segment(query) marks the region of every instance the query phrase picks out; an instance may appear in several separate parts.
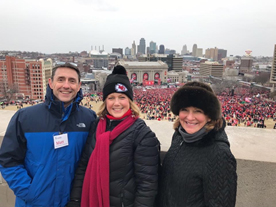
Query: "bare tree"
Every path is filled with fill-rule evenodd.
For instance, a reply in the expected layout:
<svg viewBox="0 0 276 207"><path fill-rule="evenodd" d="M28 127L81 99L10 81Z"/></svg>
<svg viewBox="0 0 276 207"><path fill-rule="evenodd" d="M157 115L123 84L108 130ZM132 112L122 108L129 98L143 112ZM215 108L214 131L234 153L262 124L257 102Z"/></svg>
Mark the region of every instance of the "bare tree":
<svg viewBox="0 0 276 207"><path fill-rule="evenodd" d="M230 93L230 91L236 87L236 82L232 80L223 80L221 81L216 81L215 84L212 84L212 87L216 94L221 94L223 92Z"/></svg>
<svg viewBox="0 0 276 207"><path fill-rule="evenodd" d="M1 90L2 91L5 99L7 99L7 102L10 102L14 97L17 92L18 94L18 85L16 84L11 84L7 86L4 82L3 84L2 82L1 87L2 85Z"/></svg>
<svg viewBox="0 0 276 207"><path fill-rule="evenodd" d="M273 98L271 99L276 100L276 91L272 92L269 94L270 98Z"/></svg>
<svg viewBox="0 0 276 207"><path fill-rule="evenodd" d="M257 74L253 80L254 82L259 83L262 85L268 82L266 81L269 81L270 77L270 73L266 72L261 72L261 74L260 72L258 76Z"/></svg>

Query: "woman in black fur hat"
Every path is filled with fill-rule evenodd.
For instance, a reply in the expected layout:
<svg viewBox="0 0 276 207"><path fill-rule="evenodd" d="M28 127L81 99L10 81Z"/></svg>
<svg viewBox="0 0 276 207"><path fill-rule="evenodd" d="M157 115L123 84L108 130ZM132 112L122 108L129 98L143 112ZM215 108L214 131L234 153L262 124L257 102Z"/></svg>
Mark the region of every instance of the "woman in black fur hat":
<svg viewBox="0 0 276 207"><path fill-rule="evenodd" d="M139 110L137 106L133 101L133 91L129 79L123 66L118 65L114 68L112 73L108 76L103 89L103 103L100 108L98 114L99 118L95 121L89 136L78 167L76 171L75 177L71 194L71 201L66 205L69 207L75 206L92 207L132 207L136 206L153 207L157 193L158 183L158 173L160 146L159 142L155 135L142 119L139 118Z"/></svg>
<svg viewBox="0 0 276 207"><path fill-rule="evenodd" d="M236 199L237 180L236 167L236 160L230 150L230 145L225 130L225 122L221 114L221 105L215 94L209 85L199 82L188 82L173 95L171 102L171 109L174 114L178 116L174 124L175 133L172 138L171 146L164 158L159 193L159 207L216 207L234 207Z"/></svg>

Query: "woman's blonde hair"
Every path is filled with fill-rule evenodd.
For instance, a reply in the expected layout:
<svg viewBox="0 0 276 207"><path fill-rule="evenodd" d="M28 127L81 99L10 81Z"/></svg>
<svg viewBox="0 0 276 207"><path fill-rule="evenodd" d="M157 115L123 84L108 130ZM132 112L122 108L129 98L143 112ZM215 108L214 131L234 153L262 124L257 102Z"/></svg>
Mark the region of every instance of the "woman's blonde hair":
<svg viewBox="0 0 276 207"><path fill-rule="evenodd" d="M136 104L131 100L128 98L130 104L130 108L132 111L133 115L137 116L138 118L140 115L140 110ZM105 117L106 114L107 116L108 112L106 108L106 100L100 105L99 110L97 113L98 116L101 117Z"/></svg>
<svg viewBox="0 0 276 207"><path fill-rule="evenodd" d="M223 118L221 118L216 120L212 120L208 122L206 122L208 123L204 126L207 132L212 131L210 130L215 129L217 131L223 127ZM177 117L173 125L173 129L176 130L178 130L179 125L180 127L180 122L179 117Z"/></svg>

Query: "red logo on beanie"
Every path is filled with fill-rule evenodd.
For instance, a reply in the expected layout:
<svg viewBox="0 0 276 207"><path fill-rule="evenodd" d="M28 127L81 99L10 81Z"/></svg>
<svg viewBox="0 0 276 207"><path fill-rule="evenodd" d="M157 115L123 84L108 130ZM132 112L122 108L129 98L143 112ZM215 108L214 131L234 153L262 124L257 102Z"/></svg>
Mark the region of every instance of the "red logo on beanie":
<svg viewBox="0 0 276 207"><path fill-rule="evenodd" d="M129 90L126 88L127 87L122 84L118 83L119 84L115 85L115 90L118 92L125 92Z"/></svg>

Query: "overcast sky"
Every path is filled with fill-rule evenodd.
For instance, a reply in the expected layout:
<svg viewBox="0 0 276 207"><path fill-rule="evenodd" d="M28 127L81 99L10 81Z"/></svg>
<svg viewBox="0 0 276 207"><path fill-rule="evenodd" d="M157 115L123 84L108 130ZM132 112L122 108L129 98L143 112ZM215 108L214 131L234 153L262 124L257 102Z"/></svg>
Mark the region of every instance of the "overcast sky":
<svg viewBox="0 0 276 207"><path fill-rule="evenodd" d="M141 0L137 1L125 0L0 0L0 50L11 50L30 51L46 53L73 52L90 51L92 46L97 48L104 46L105 51L109 53L115 48L122 48L131 47L134 40L137 46L141 37L145 38L147 47L152 40L158 45L163 44L166 48L173 49L180 53L184 44L191 52L193 44L197 44L198 48L202 48L205 54L205 49L217 47L228 51L226 55L244 55L247 49L252 50L252 56L272 56L274 47L276 43L276 0L233 0L229 1L215 0Z"/></svg>

